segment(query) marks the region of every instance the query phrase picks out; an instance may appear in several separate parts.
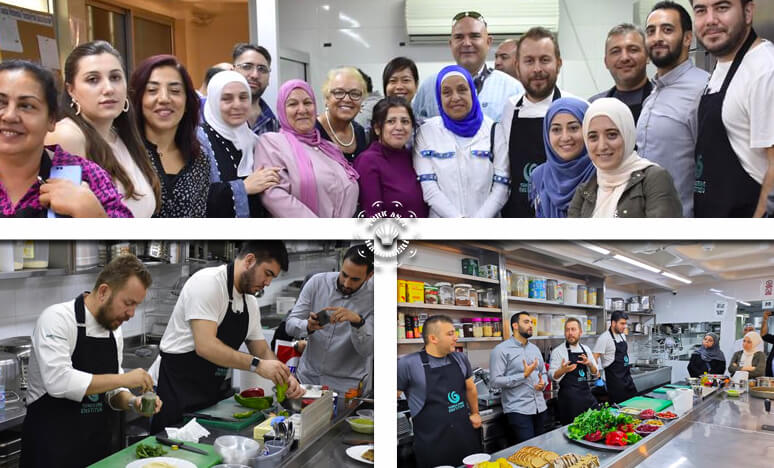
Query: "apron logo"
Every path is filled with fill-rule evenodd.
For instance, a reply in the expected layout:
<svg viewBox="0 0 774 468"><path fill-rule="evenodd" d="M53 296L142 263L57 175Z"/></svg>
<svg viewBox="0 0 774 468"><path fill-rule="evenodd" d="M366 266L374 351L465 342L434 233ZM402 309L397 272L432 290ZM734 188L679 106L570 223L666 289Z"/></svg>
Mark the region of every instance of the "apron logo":
<svg viewBox="0 0 774 468"><path fill-rule="evenodd" d="M448 413L453 413L457 411L465 408L465 403L461 401L460 395L456 391L452 391L447 394L447 398L450 404L448 408Z"/></svg>
<svg viewBox="0 0 774 468"><path fill-rule="evenodd" d="M103 404L100 397L100 394L93 394L86 397L84 402L81 403L80 414L90 414L101 413L103 410Z"/></svg>
<svg viewBox="0 0 774 468"><path fill-rule="evenodd" d="M531 179L532 174L538 165L535 163L529 163L524 166L523 173L523 177L525 181L529 182Z"/></svg>
<svg viewBox="0 0 774 468"><path fill-rule="evenodd" d="M221 367L217 367L214 374L218 377L227 377L228 373L228 369L226 368Z"/></svg>
<svg viewBox="0 0 774 468"><path fill-rule="evenodd" d="M447 396L449 403L454 404L455 404L459 403L461 399L458 393L454 391L448 393Z"/></svg>
<svg viewBox="0 0 774 468"><path fill-rule="evenodd" d="M91 394L93 395L88 395L88 399L92 402L96 402L99 401L99 395L97 394Z"/></svg>
<svg viewBox="0 0 774 468"><path fill-rule="evenodd" d="M579 372L579 380L581 380L586 377L584 376L586 375L584 370L582 369L580 369Z"/></svg>
<svg viewBox="0 0 774 468"><path fill-rule="evenodd" d="M703 159L703 155L698 155L696 162L695 173L695 179L694 193L699 194L705 194L707 181L700 180L703 174L704 166Z"/></svg>
<svg viewBox="0 0 774 468"><path fill-rule="evenodd" d="M629 366L629 360L628 355L624 357L624 364L625 366Z"/></svg>

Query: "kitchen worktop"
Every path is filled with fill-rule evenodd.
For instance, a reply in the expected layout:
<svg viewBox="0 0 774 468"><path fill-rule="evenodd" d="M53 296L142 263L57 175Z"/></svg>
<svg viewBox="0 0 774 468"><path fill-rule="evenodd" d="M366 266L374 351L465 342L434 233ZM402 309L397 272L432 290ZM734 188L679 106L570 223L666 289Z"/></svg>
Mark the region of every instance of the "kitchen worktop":
<svg viewBox="0 0 774 468"><path fill-rule="evenodd" d="M22 424L26 415L26 408L23 401L20 400L12 403L6 403L5 408L0 409L0 431L18 426Z"/></svg>

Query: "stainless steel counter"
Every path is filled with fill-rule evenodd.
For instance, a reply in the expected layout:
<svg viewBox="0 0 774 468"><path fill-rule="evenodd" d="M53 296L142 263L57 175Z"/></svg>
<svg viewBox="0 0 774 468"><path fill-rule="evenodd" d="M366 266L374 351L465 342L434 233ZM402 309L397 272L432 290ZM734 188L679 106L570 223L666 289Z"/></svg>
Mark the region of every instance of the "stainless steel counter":
<svg viewBox="0 0 774 468"><path fill-rule="evenodd" d="M26 408L22 400L12 403L6 403L5 409L0 409L0 431L12 428L22 424L26 415Z"/></svg>
<svg viewBox="0 0 774 468"><path fill-rule="evenodd" d="M647 390L652 389L671 382L671 366L662 366L664 367L652 368L645 368L633 367L631 371L632 378L635 384L637 391L641 393Z"/></svg>

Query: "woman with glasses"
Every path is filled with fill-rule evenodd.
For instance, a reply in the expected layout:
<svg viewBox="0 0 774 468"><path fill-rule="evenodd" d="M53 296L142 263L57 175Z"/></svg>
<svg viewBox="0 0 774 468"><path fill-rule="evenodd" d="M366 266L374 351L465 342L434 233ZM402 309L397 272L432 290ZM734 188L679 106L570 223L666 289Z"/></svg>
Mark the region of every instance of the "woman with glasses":
<svg viewBox="0 0 774 468"><path fill-rule="evenodd" d="M355 214L358 200L358 174L342 153L338 146L323 138L315 125L316 110L315 97L311 88L306 82L299 80L289 80L280 87L276 107L281 126L280 133L266 133L258 139L255 155L255 167L280 167L279 183L263 192L261 197L264 206L275 217L294 217L349 218Z"/></svg>
<svg viewBox="0 0 774 468"><path fill-rule="evenodd" d="M367 141L365 129L353 120L361 110L361 104L366 91L366 82L356 68L346 67L330 70L322 88L325 99L325 111L317 117L317 129L323 138L336 144L350 163L367 147Z"/></svg>

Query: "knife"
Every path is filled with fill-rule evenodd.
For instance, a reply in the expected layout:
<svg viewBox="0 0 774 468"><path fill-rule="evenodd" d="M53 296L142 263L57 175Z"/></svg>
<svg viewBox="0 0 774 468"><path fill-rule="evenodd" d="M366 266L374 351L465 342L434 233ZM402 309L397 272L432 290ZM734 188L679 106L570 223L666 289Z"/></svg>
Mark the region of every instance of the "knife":
<svg viewBox="0 0 774 468"><path fill-rule="evenodd" d="M240 420L233 418L226 418L200 413L185 413L183 416L185 417L196 418L213 421L228 422L236 422Z"/></svg>
<svg viewBox="0 0 774 468"><path fill-rule="evenodd" d="M179 447L178 448L202 455L208 455L208 452L198 448L186 445L181 441L177 441L160 436L156 436L156 441L164 445L171 446L175 445Z"/></svg>

